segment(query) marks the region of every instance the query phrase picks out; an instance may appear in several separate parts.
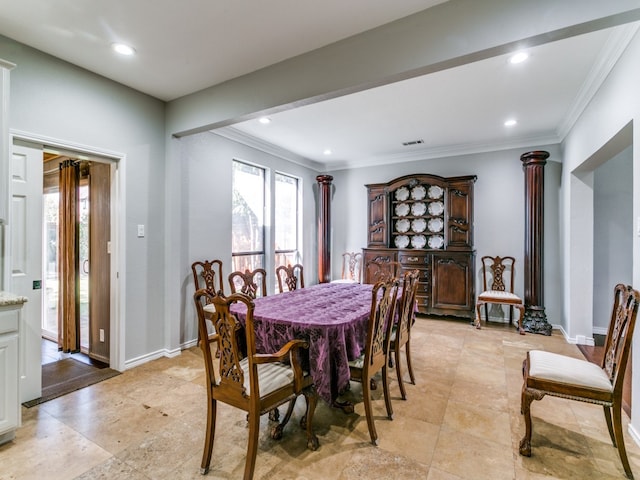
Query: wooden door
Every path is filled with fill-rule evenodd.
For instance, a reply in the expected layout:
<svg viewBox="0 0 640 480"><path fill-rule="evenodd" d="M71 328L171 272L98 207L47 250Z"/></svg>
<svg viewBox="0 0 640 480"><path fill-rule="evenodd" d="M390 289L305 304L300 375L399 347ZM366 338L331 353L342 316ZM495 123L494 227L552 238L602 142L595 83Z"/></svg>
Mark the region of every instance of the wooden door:
<svg viewBox="0 0 640 480"><path fill-rule="evenodd" d="M110 252L109 253L111 227L110 222L110 188L110 178L111 164L92 162L89 168L89 300L89 353L90 357L108 364L110 359L109 347L110 341Z"/></svg>

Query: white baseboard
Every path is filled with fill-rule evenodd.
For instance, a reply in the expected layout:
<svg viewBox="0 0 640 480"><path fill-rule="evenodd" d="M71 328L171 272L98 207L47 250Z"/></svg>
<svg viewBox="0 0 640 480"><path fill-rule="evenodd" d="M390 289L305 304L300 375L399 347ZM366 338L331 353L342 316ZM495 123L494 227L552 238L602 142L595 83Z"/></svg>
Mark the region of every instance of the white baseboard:
<svg viewBox="0 0 640 480"><path fill-rule="evenodd" d="M194 339L181 344L180 348L171 350L167 349L163 349L129 360L125 361L125 370L133 368L153 360L164 357L172 358L181 355L181 351L198 345L198 339Z"/></svg>

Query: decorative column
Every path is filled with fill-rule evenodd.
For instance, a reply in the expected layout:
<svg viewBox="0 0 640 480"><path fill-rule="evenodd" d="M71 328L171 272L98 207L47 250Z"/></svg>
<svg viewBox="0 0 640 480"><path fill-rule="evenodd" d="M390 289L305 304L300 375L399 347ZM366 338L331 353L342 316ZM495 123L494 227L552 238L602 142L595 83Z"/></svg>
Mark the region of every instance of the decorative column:
<svg viewBox="0 0 640 480"><path fill-rule="evenodd" d="M331 264L330 245L331 219L330 190L333 177L329 175L320 175L316 177L319 188L318 217L317 232L318 230L318 277L319 283L327 283L331 281Z"/></svg>
<svg viewBox="0 0 640 480"><path fill-rule="evenodd" d="M552 326L547 322L543 298L544 215L544 169L549 153L545 151L531 151L520 156L522 162L525 176L525 218L524 261L524 294L525 312L523 322L523 327L527 332L551 335Z"/></svg>

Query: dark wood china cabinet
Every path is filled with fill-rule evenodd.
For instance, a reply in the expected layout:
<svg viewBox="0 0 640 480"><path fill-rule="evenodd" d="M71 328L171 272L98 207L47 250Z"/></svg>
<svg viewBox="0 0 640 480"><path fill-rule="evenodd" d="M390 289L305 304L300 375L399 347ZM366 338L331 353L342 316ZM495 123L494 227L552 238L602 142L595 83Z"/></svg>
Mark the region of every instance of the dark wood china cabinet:
<svg viewBox="0 0 640 480"><path fill-rule="evenodd" d="M368 225L367 248L363 249L365 283L373 283L375 279L370 266L375 263L377 270L382 265L398 274L408 270L419 269L420 275L417 297L418 311L426 314L456 316L475 319L475 252L473 244L473 189L476 176L444 177L426 174L415 174L397 178L387 183L366 185L368 193Z"/></svg>

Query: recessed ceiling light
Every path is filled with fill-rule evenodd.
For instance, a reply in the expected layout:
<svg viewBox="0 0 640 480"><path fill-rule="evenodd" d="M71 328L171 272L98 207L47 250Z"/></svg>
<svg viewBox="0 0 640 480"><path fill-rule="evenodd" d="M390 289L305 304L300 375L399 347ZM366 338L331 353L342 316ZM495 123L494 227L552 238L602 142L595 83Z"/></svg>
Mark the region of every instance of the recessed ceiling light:
<svg viewBox="0 0 640 480"><path fill-rule="evenodd" d="M330 149L325 149L323 152L324 155L330 155L332 154L332 150Z"/></svg>
<svg viewBox="0 0 640 480"><path fill-rule="evenodd" d="M515 126L517 123L518 122L514 119L509 119L504 122L504 126L509 127Z"/></svg>
<svg viewBox="0 0 640 480"><path fill-rule="evenodd" d="M135 54L135 49L132 47L125 44L117 43L113 43L112 46L113 50L118 53L122 55L130 56Z"/></svg>
<svg viewBox="0 0 640 480"><path fill-rule="evenodd" d="M271 123L271 119L267 117L262 117L258 119L261 124L266 124L264 125Z"/></svg>
<svg viewBox="0 0 640 480"><path fill-rule="evenodd" d="M524 52L518 52L509 58L510 63L515 64L521 63L525 61L529 56L528 53Z"/></svg>

